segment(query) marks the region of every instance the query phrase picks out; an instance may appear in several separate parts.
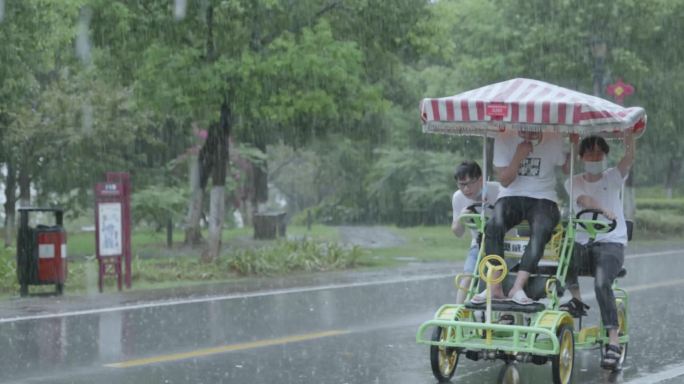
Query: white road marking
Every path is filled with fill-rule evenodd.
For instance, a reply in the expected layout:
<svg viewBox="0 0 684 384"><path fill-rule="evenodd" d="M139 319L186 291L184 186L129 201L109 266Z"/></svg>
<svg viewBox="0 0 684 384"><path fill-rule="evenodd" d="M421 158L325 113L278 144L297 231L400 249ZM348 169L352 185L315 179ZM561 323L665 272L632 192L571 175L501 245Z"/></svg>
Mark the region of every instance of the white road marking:
<svg viewBox="0 0 684 384"><path fill-rule="evenodd" d="M257 292L239 293L190 299L184 299L152 302L113 307L83 310L35 315L0 318L0 324L20 321L77 316L141 309L209 302L257 297L272 296L296 293L311 292L327 290L380 285L432 280L455 276L451 274L433 274L425 276L406 277L398 279L377 280L370 282L361 282L341 284L333 284L321 286L272 290Z"/></svg>
<svg viewBox="0 0 684 384"><path fill-rule="evenodd" d="M678 377L684 375L684 365L673 366L673 367L657 373L649 374L647 376L643 376L637 379L628 381L624 384L653 384L658 383Z"/></svg>
<svg viewBox="0 0 684 384"><path fill-rule="evenodd" d="M624 257L627 259L631 259L642 258L658 256L670 255L681 254L683 250L670 250L668 251L651 252L645 253L633 254L629 254Z"/></svg>
<svg viewBox="0 0 684 384"><path fill-rule="evenodd" d="M423 276L408 277L374 281L370 282L362 282L339 284L333 284L321 286L284 289L245 293L239 293L190 299L185 299L162 301L158 301L136 304L103 308L34 315L0 318L0 324L23 321L78 316L160 307L238 299L256 297L272 296L296 293L311 292L326 290L371 286L440 279L455 276L451 273L446 274L434 274ZM669 251L652 252L626 255L626 259L631 259L670 255L681 254L682 250L667 250ZM673 285L680 284L678 279ZM662 284L667 282L657 283Z"/></svg>

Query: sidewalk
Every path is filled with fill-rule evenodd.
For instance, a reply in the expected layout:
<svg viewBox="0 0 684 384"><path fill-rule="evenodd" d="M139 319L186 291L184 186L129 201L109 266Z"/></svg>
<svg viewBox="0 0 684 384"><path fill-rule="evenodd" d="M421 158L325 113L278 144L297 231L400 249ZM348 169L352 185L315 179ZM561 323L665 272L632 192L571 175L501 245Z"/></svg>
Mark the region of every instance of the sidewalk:
<svg viewBox="0 0 684 384"><path fill-rule="evenodd" d="M329 286L372 283L435 276L454 276L462 271L463 261L439 262L410 262L398 267L380 269L376 268L367 268L328 272L304 273L275 277L244 277L229 282L200 284L175 288L138 290L117 292L111 288L100 295L94 285L91 293L78 295L70 294L63 296L45 296L21 298L17 296L6 300L0 300L0 323L16 317L43 316L68 312L95 310L116 307L142 306L153 303L174 302L189 300L199 300L216 297L251 295L287 290L323 288ZM626 251L627 255L637 253L656 252L668 249L680 249L684 244L680 241L664 241L653 243L631 243Z"/></svg>
<svg viewBox="0 0 684 384"><path fill-rule="evenodd" d="M454 275L462 269L462 261L457 262L412 262L399 267L380 269L359 269L329 272L305 273L279 277L247 277L221 283L210 283L166 289L135 290L118 292L110 289L101 294L93 286L94 292L81 295L15 297L0 302L0 322L6 322L14 318L40 317L69 312L84 312L106 308L139 307L146 304L198 300L214 297L252 295L287 290L322 288L329 286L372 283L424 277Z"/></svg>

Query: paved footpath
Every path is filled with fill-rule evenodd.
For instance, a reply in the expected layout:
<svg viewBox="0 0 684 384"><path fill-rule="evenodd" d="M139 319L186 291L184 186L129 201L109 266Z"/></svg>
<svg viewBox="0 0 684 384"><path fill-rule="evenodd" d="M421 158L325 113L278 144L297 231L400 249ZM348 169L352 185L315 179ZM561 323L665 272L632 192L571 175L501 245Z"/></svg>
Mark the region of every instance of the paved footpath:
<svg viewBox="0 0 684 384"><path fill-rule="evenodd" d="M75 295L67 293L63 296L32 296L24 298L17 296L0 301L0 323L16 317L39 317L66 312L75 312L101 309L105 308L138 307L151 303L201 300L205 298L220 296L242 296L266 294L270 292L307 289L319 289L329 286L357 284L370 284L382 281L390 281L456 273L462 268L462 262L412 262L399 267L378 269L374 268L367 268L339 271L295 274L282 277L252 277L238 278L230 282L212 283L175 288L124 291L118 292L111 288L100 295L94 287L92 293Z"/></svg>

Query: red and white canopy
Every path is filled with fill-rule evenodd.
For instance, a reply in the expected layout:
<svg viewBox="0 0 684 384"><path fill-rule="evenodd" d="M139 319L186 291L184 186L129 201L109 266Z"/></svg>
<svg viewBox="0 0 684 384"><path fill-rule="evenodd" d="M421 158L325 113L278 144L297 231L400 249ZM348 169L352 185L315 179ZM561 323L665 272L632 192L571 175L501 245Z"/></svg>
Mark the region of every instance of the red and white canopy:
<svg viewBox="0 0 684 384"><path fill-rule="evenodd" d="M517 78L486 86L449 97L423 99L421 105L421 116L424 131L429 132L462 135L481 135L488 131L495 132L503 131L507 129L545 131L553 131L567 134L574 133L582 135L596 134L609 137L620 136L625 130L632 129L639 137L646 128L646 111L640 107L631 107L627 108L600 98L540 81L522 78Z"/></svg>

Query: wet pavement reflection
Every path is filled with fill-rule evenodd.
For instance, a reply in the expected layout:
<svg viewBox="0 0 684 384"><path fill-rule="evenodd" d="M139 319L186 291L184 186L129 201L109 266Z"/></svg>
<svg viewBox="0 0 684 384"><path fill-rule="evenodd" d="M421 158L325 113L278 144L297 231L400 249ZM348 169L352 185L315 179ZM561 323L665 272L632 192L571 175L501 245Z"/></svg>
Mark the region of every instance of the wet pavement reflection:
<svg viewBox="0 0 684 384"><path fill-rule="evenodd" d="M428 347L415 344L415 333L420 323L431 318L439 305L454 300L449 268L440 268L385 284L361 284L343 288L328 288L283 292L240 298L227 298L97 313L0 322L0 382L53 383L131 382L190 383L434 383L428 360ZM627 259L628 277L621 282L630 295L630 345L623 373L612 374L599 368L599 350L576 351L573 383L623 383L636 382L665 369L677 370L684 360L684 334L677 332L684 309L677 303L684 281L678 274L681 254L671 252L663 255L632 257ZM515 364L507 366L501 361L471 361L461 357L453 383L546 383L551 381L551 365ZM583 289L592 308L587 323L598 322L598 308L592 296L591 279L582 279ZM665 383L671 379L666 377L659 381Z"/></svg>

